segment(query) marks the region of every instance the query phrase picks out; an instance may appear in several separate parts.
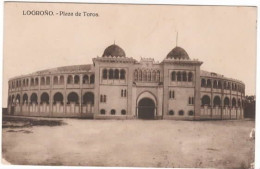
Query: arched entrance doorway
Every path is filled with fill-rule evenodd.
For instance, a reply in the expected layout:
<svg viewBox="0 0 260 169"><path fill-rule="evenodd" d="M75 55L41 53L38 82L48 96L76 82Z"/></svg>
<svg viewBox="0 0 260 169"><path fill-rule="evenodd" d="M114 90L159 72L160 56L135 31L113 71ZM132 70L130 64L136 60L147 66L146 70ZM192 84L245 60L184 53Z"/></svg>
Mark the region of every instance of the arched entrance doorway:
<svg viewBox="0 0 260 169"><path fill-rule="evenodd" d="M154 119L155 105L154 101L152 99L148 98L144 98L140 100L138 104L138 118L143 119Z"/></svg>

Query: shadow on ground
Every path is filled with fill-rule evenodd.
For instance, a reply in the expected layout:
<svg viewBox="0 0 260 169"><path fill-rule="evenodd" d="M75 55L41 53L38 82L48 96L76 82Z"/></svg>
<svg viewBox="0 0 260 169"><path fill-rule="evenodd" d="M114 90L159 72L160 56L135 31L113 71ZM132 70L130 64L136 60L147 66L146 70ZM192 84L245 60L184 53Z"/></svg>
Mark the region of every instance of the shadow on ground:
<svg viewBox="0 0 260 169"><path fill-rule="evenodd" d="M47 119L28 118L19 117L15 117L3 116L2 123L2 128L22 128L26 127L41 126L57 126L66 125L66 123L61 120ZM8 130L11 132L12 132L12 130Z"/></svg>

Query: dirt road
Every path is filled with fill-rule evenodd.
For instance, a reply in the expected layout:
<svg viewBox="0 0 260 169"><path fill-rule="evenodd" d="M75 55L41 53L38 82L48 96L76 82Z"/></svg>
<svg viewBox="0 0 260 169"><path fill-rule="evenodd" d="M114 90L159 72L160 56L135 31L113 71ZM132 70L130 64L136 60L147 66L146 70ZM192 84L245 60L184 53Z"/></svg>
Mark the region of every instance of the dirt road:
<svg viewBox="0 0 260 169"><path fill-rule="evenodd" d="M149 121L141 120L91 120L69 119L62 119L64 125L50 126L41 126L39 125L30 127L26 126L14 128L7 127L3 129L3 155L5 159L13 164L48 165L103 166L155 167L203 167L226 168L241 168L248 167L252 161L254 156L253 153L254 141L249 139L249 134L254 125L254 121L187 121L153 120Z"/></svg>

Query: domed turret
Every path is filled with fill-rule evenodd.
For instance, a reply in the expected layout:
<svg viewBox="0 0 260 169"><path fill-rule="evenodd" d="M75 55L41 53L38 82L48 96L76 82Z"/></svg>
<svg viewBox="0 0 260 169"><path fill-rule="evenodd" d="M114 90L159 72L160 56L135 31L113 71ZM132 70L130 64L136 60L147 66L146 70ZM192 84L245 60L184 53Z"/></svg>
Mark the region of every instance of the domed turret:
<svg viewBox="0 0 260 169"><path fill-rule="evenodd" d="M102 56L103 57L113 56L118 57L125 57L125 53L123 49L117 45L114 44L106 48Z"/></svg>
<svg viewBox="0 0 260 169"><path fill-rule="evenodd" d="M176 46L175 48L170 51L166 58L169 59L190 59L187 53L183 48Z"/></svg>

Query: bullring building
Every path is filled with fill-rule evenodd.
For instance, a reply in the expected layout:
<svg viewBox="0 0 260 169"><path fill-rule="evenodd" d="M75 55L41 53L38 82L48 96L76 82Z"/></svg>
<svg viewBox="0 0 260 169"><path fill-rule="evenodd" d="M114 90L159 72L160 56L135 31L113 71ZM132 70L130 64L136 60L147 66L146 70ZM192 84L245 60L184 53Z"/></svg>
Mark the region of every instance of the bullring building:
<svg viewBox="0 0 260 169"><path fill-rule="evenodd" d="M131 119L135 118L146 119L164 119L187 120L214 119L242 119L244 113L243 106L245 95L245 86L243 82L231 78L227 78L222 75L216 73L204 71L200 69L202 62L197 60L192 60L184 49L177 46L169 52L165 59L160 62L156 62L150 58L143 58L139 61L127 56L123 49L117 45L113 44L105 49L102 57L93 58L93 64L69 66L39 71L26 75L16 77L9 79L8 98L8 113L12 115L27 116L58 117L73 117L103 119Z"/></svg>

